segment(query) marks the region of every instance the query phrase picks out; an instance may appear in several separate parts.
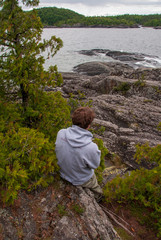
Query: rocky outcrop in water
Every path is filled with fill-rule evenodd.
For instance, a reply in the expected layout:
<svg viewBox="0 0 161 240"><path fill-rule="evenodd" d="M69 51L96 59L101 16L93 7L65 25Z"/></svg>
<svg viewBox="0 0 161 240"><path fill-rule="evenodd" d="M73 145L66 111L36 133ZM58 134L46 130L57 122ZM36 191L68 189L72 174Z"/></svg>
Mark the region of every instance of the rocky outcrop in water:
<svg viewBox="0 0 161 240"><path fill-rule="evenodd" d="M131 66L135 68L146 66L149 67L161 67L161 60L159 57L145 54L133 52L134 53L129 52L119 51L114 51L107 49L92 49L90 50L83 50L79 51L79 53L84 55L91 56L102 56L107 57L107 61L113 61L122 62Z"/></svg>
<svg viewBox="0 0 161 240"><path fill-rule="evenodd" d="M73 73L63 73L64 82L62 89L64 96L68 97L71 92L77 97L79 92L84 93L86 97L85 101L92 100L94 109L97 117L94 122L97 128L102 126L106 129L100 136L103 140L107 148L112 152L118 154L122 162L133 168L137 168L139 166L134 162L135 146L136 144L141 143L142 144L148 142L151 147L161 143L161 133L156 129L161 119L161 69L156 69L144 68L134 69L128 65L119 63L90 62L76 66ZM144 162L143 161L142 165L148 168L153 167Z"/></svg>

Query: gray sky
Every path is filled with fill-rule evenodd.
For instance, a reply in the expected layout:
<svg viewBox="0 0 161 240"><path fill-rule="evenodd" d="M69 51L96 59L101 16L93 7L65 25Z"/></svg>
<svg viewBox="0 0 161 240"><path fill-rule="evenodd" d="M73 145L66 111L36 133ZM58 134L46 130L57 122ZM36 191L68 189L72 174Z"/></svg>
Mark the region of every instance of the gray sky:
<svg viewBox="0 0 161 240"><path fill-rule="evenodd" d="M40 0L39 8L40 7L60 7L70 9L74 11L84 15L87 16L115 15L128 14L153 14L157 13L161 14L161 0Z"/></svg>

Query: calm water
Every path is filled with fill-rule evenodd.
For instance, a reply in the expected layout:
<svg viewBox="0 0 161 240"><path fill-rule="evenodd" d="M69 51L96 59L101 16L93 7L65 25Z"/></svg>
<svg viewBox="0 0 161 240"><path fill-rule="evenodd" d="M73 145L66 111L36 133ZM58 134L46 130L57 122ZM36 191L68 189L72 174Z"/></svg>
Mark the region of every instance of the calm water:
<svg viewBox="0 0 161 240"><path fill-rule="evenodd" d="M150 28L124 29L106 28L59 28L51 28L49 29L44 29L42 36L42 38L49 39L53 35L62 39L64 44L63 48L52 58L46 61L45 68L47 68L51 65L57 65L59 70L63 72L72 71L74 66L78 65L78 64L90 61L114 61L113 59L102 54L100 54L97 56L86 56L77 52L81 50L100 49L106 49L113 50L130 52L135 53L140 53L150 55L150 56L145 58L145 61L140 64L150 67L161 67L161 30L157 30Z"/></svg>

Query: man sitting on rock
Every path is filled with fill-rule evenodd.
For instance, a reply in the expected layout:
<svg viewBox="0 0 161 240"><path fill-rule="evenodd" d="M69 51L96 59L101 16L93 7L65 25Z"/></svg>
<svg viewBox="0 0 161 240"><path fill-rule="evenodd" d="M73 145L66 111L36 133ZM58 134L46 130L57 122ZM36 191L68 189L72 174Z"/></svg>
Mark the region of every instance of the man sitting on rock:
<svg viewBox="0 0 161 240"><path fill-rule="evenodd" d="M95 116L95 115L92 109L88 107L80 107L75 110L72 116L72 120L73 126L68 128L60 130L58 133L56 141L56 153L58 161L58 165L60 166L60 171L61 177L74 185L83 187L91 189L97 195L102 194L102 190L97 181L94 171L100 164L100 157L101 153L96 144L92 142L93 135L88 130Z"/></svg>

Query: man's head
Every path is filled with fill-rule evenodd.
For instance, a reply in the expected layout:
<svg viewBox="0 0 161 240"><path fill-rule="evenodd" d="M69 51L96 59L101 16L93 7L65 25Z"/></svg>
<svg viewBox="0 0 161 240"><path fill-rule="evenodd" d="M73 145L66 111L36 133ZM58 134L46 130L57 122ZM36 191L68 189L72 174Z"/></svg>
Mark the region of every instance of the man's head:
<svg viewBox="0 0 161 240"><path fill-rule="evenodd" d="M74 111L74 112L72 116L72 120L73 124L78 126L84 129L87 129L92 122L95 116L95 114L93 110L91 108L87 107L80 107L78 108Z"/></svg>

